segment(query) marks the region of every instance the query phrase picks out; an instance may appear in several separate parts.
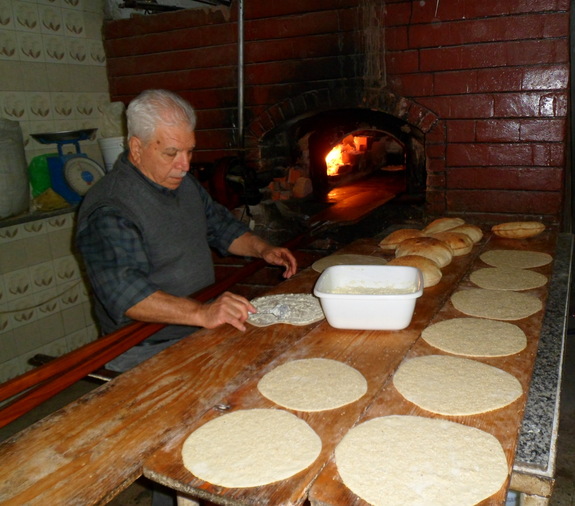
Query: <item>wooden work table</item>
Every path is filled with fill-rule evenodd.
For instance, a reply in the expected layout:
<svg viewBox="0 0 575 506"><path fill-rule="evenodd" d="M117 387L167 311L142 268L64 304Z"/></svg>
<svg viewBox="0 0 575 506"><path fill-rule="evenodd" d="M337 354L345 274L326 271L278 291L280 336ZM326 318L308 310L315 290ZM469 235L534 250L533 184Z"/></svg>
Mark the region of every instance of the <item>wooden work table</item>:
<svg viewBox="0 0 575 506"><path fill-rule="evenodd" d="M449 298L453 290L472 286L466 277L471 269L484 266L477 256L486 249L503 248L530 249L554 254L562 250L562 271L570 266L571 238L549 233L528 241L512 241L488 238L466 256L457 258L443 270L444 276L439 284L426 290L417 303L413 321L407 329L395 332L346 330L333 329L326 321L302 327L279 325L261 328L250 327L244 333L228 326L213 330L201 330L138 367L111 381L0 445L0 504L104 504L143 474L186 495L205 498L220 504L302 504L308 499L312 505L365 505L340 482L332 457L334 448L349 429L363 420L386 414L415 414L434 417L403 399L390 382L393 373L405 357L439 352L420 339L421 331L430 323L461 315L451 305ZM368 381L368 392L358 401L338 409L313 413L297 413L321 436L323 447L320 456L311 466L289 479L266 486L246 489L225 489L198 480L182 466L181 444L192 431L210 419L233 410L275 406L257 392L256 383L264 374L283 362L308 357L330 358L344 362L359 370ZM526 394L512 404L494 412L470 417L449 417L454 421L478 427L495 435L502 444L511 468L514 464L527 399ZM528 336L528 348L513 356L480 360L515 374L527 392L533 387L532 372L540 367L538 348L551 307L516 323ZM309 268L277 286L272 293L310 293L319 274ZM569 273L557 275L558 261L536 270L549 276L560 293L568 293ZM361 240L346 248L346 252L383 255L374 240ZM500 491L482 504L503 504L509 480ZM562 342L563 325L553 329L547 339ZM545 304L551 291L548 286L534 291ZM550 427L549 454L553 448L557 428ZM557 417L556 406L551 406L553 424ZM561 368L560 358L550 368ZM565 321L566 310L564 306L560 313Z"/></svg>

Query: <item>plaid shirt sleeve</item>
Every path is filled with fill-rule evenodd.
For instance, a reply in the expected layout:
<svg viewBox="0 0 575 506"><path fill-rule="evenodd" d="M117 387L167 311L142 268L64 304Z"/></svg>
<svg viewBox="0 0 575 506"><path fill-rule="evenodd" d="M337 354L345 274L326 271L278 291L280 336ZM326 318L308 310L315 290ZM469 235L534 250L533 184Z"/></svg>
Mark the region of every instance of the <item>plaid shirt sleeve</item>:
<svg viewBox="0 0 575 506"><path fill-rule="evenodd" d="M77 243L84 260L89 278L94 292L113 320L119 323L126 322L125 312L131 307L159 289L148 281L150 266L144 251L140 235L133 223L119 215L113 208L103 207L94 212L83 229L78 232Z"/></svg>
<svg viewBox="0 0 575 506"><path fill-rule="evenodd" d="M204 205L208 229L208 242L211 247L215 248L223 255L227 254L229 247L234 240L250 230L247 225L237 220L226 207L213 200L207 191L198 183L196 183Z"/></svg>

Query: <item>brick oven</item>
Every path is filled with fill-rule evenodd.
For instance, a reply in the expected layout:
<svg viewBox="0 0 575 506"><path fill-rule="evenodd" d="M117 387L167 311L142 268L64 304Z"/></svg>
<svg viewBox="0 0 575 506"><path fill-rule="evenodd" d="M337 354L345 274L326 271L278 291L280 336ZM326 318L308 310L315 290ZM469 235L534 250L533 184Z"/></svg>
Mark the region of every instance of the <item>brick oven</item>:
<svg viewBox="0 0 575 506"><path fill-rule="evenodd" d="M303 163L317 187L331 183L323 171L317 172L325 151L355 132L379 143L391 138L406 168L408 191L424 194L427 215L464 215L468 222L486 223L512 219L537 219L557 228L569 220L568 133L569 87L569 2L565 0L484 0L479 3L459 0L293 0L289 2L244 1L241 20L243 39L238 37L238 5L199 8L108 22L104 30L111 98L127 102L144 88L163 87L179 92L198 109L196 163L214 163L223 158L239 156L262 172ZM241 60L243 82L237 77Z"/></svg>

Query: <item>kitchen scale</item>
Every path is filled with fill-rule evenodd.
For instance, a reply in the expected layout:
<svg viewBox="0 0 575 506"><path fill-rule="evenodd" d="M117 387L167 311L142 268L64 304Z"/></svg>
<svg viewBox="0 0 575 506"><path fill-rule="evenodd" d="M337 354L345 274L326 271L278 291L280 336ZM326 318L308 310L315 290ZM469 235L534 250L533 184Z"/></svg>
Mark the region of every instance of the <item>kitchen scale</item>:
<svg viewBox="0 0 575 506"><path fill-rule="evenodd" d="M44 133L30 134L34 139L43 144L56 144L58 153L50 156L46 156L51 188L68 202L72 204L78 203L93 185L97 181L103 177L105 173L98 163L91 159L80 150L79 141L94 139L97 128L51 133ZM68 144L73 144L75 148L75 153L64 154L63 147Z"/></svg>

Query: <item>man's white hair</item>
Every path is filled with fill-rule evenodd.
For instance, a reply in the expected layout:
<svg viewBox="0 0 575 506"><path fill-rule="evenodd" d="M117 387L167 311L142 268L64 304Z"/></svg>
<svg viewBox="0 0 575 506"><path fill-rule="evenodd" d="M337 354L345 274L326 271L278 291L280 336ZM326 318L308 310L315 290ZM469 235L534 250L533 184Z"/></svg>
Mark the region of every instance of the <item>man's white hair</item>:
<svg viewBox="0 0 575 506"><path fill-rule="evenodd" d="M167 90L151 89L143 92L130 102L126 112L128 133L128 138L137 137L146 143L150 141L158 125L174 126L184 124L194 131L196 124L196 115L192 106L185 100L177 94Z"/></svg>

